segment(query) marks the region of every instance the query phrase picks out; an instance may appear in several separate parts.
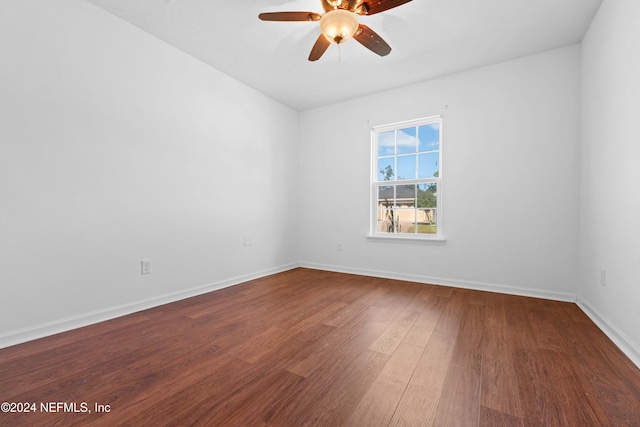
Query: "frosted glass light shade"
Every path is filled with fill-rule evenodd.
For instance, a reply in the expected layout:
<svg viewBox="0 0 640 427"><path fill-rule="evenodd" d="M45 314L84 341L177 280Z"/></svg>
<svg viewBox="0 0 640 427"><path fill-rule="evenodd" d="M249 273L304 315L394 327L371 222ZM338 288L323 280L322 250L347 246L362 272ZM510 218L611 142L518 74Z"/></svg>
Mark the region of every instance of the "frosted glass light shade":
<svg viewBox="0 0 640 427"><path fill-rule="evenodd" d="M359 24L355 14L346 10L336 9L325 13L320 20L320 28L325 37L333 44L339 44L353 37L358 28Z"/></svg>

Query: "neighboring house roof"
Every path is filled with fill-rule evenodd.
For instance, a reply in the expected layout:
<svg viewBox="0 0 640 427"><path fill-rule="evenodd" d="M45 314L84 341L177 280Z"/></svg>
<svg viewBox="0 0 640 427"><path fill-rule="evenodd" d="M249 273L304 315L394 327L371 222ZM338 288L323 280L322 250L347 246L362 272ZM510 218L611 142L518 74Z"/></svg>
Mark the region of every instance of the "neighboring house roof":
<svg viewBox="0 0 640 427"><path fill-rule="evenodd" d="M416 197L417 196L414 184L400 185L396 184L395 187L396 194L395 195L395 205L398 207L416 207L428 209L434 209L436 206L425 206L419 202L416 206ZM393 204L394 198L394 184L387 187L380 187L378 198L380 204L389 207L390 204Z"/></svg>
<svg viewBox="0 0 640 427"><path fill-rule="evenodd" d="M396 185L396 192L395 199L415 199L416 196L415 191L415 187L412 185ZM379 199L394 199L394 190L392 185L388 187L379 189Z"/></svg>

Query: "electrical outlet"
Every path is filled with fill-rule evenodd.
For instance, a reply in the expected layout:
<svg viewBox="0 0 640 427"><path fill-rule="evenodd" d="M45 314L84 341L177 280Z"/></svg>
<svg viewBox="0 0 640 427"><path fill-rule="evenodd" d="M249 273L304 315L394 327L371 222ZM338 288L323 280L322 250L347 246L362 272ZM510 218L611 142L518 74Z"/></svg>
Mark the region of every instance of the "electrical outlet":
<svg viewBox="0 0 640 427"><path fill-rule="evenodd" d="M600 285L604 287L606 287L606 271L605 269L601 269L600 272Z"/></svg>
<svg viewBox="0 0 640 427"><path fill-rule="evenodd" d="M141 274L145 275L146 274L151 274L151 260L149 259L145 260L142 260L141 263Z"/></svg>
<svg viewBox="0 0 640 427"><path fill-rule="evenodd" d="M343 250L343 246L341 242L337 242L337 251L341 251Z"/></svg>

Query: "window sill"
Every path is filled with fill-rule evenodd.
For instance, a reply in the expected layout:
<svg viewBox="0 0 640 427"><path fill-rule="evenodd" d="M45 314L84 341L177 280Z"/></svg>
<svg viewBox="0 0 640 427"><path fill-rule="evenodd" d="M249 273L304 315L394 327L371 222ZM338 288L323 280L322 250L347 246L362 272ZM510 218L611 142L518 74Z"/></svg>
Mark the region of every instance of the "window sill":
<svg viewBox="0 0 640 427"><path fill-rule="evenodd" d="M428 244L443 244L446 242L446 238L444 236L422 237L415 237L408 235L378 235L380 234L372 235L371 234L366 236L367 240L385 242L392 242L394 241L410 243L415 243L419 244L423 243Z"/></svg>

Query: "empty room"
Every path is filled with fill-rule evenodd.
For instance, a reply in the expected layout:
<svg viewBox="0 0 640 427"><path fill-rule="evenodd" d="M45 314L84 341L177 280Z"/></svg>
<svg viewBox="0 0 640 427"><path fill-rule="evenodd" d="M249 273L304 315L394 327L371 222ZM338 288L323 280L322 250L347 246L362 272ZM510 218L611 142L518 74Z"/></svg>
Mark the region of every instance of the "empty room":
<svg viewBox="0 0 640 427"><path fill-rule="evenodd" d="M640 1L629 0L0 0L0 426L640 426Z"/></svg>

